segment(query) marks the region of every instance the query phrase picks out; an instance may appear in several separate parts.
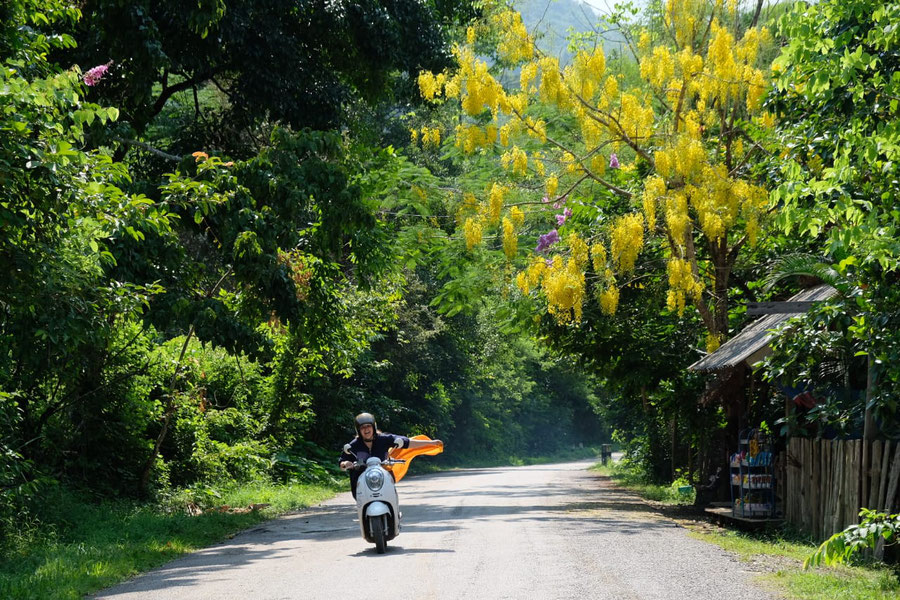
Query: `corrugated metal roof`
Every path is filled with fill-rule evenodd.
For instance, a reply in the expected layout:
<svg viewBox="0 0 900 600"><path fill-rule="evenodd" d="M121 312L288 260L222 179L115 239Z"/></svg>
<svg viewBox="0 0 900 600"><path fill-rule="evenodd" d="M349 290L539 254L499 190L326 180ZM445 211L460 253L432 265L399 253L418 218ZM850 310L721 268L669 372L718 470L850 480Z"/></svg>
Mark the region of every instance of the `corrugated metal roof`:
<svg viewBox="0 0 900 600"><path fill-rule="evenodd" d="M772 337L771 331L798 314L783 313L766 315L753 322L715 351L689 366L690 371L715 371L733 367L746 360L765 348ZM834 296L838 293L833 287L823 284L803 291L791 297L788 301L822 301Z"/></svg>

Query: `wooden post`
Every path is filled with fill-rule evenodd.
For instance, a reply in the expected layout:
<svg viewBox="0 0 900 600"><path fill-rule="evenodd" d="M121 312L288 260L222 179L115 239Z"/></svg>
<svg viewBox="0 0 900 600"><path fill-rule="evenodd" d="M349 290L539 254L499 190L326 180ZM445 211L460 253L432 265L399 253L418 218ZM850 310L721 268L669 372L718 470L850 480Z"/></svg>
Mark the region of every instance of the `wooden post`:
<svg viewBox="0 0 900 600"><path fill-rule="evenodd" d="M887 510L885 506L885 498L887 490L887 485L890 468L891 450L892 441L885 441L882 456L882 472L881 470L878 498L878 509L885 511Z"/></svg>
<svg viewBox="0 0 900 600"><path fill-rule="evenodd" d="M887 513L892 514L898 486L900 482L900 444L898 442L891 465L888 485L885 498L884 507Z"/></svg>
<svg viewBox="0 0 900 600"><path fill-rule="evenodd" d="M884 502L884 512L892 515L894 502L897 490L898 480L900 480L900 443L899 441L890 466L890 473L888 485ZM875 556L876 560L882 560L884 551L884 540L880 539L875 550ZM886 463L883 471L888 472Z"/></svg>
<svg viewBox="0 0 900 600"><path fill-rule="evenodd" d="M882 450L883 442L880 440L875 440L871 445L870 458L871 456L871 465L869 471L869 479L870 483L869 488L867 508L871 508L877 510L879 507L879 489L880 477L882 466Z"/></svg>
<svg viewBox="0 0 900 600"><path fill-rule="evenodd" d="M835 464L834 483L833 488L834 492L832 525L829 532L830 535L842 529L841 525L843 517L842 510L844 495L843 481L844 465L844 461L837 441L832 441L832 447L833 459Z"/></svg>

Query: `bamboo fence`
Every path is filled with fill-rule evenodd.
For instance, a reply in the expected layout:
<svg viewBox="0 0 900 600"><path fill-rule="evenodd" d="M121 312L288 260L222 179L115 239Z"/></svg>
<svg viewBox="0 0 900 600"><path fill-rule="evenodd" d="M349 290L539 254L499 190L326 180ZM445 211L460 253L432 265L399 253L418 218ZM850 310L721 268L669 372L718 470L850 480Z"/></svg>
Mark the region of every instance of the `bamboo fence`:
<svg viewBox="0 0 900 600"><path fill-rule="evenodd" d="M784 475L783 504L785 520L823 540L857 522L860 508L868 508L891 513L898 512L900 475L900 443L878 440L871 442L860 440L822 440L791 438L788 444Z"/></svg>

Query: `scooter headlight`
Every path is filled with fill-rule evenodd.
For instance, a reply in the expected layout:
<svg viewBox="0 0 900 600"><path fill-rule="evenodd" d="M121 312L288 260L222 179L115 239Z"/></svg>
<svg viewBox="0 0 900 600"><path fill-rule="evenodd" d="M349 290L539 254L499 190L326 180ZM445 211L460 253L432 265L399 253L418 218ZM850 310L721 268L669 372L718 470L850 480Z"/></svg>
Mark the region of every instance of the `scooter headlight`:
<svg viewBox="0 0 900 600"><path fill-rule="evenodd" d="M379 469L369 469L364 475L366 483L370 490L377 491L381 489L384 483L384 473Z"/></svg>

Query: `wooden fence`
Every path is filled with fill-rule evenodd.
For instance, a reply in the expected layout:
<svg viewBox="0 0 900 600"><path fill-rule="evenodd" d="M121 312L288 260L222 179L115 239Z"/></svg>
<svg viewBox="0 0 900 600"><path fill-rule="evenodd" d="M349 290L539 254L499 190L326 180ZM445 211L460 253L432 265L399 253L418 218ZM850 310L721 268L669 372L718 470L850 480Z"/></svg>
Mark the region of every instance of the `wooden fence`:
<svg viewBox="0 0 900 600"><path fill-rule="evenodd" d="M784 469L783 506L785 520L823 540L850 525L858 523L859 511L862 507L897 513L898 485L900 481L900 443L885 441L864 442L860 440L817 440L794 438L789 440Z"/></svg>

